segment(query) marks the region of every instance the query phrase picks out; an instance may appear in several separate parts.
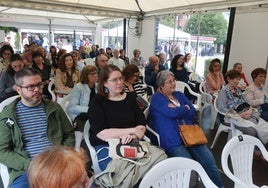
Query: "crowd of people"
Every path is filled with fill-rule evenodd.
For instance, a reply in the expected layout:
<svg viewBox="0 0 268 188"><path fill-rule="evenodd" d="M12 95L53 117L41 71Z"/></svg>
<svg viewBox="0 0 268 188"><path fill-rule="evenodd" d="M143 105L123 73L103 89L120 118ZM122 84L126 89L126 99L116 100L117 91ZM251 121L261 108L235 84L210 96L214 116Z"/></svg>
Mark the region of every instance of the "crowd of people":
<svg viewBox="0 0 268 188"><path fill-rule="evenodd" d="M152 166L168 157L182 157L191 158L199 162L204 168L210 178L219 187L224 187L213 155L205 144L186 148L179 133L178 124L192 124L196 117L196 112L188 95L175 90L177 80L189 84L189 75L195 71L191 62L191 54L184 55L180 54L175 55L171 61L171 67L169 71L166 65L165 54L152 55L146 60L141 55L141 51L136 48L133 52L133 58L126 57L124 49L98 49L97 45L91 45L92 52L87 53L83 47L68 53L63 49L57 51L56 46L51 46L47 55L45 49L31 42L28 49L21 54L15 54L12 48L7 44L1 47L0 52L1 61L0 90L0 102L12 96L19 95L20 97L5 107L0 116L0 162L8 167L10 176L10 184L11 188L70 187L119 186L137 187L142 177ZM268 120L267 94L268 90L263 84L267 73L264 69L258 68L251 72L253 82L250 86L243 73L241 63L235 64L234 69L227 72L225 76L221 73L221 63L219 59L213 59L209 67L209 72L206 78L206 91L212 95L219 97L220 109L226 113L233 109L243 118L252 122L252 126L239 129L243 132L260 138L265 145L268 141L268 136L257 126L261 118ZM107 140L117 138L123 144L129 143L133 140L140 140L144 138L147 123L160 135L160 148L148 144L149 152L153 153L148 164L140 166L128 161L118 161L109 157L109 146ZM82 148L77 151L72 148L79 148L77 137L81 137L86 121L90 121L90 142L97 152L100 169L104 172L92 183L92 172L88 158ZM69 102L65 111L60 105L52 101L48 88L51 78L55 79L56 92L69 96ZM138 95L144 97L149 104L149 115L147 120L137 102ZM121 180L113 181L108 178L115 172ZM147 93L146 84L154 88L155 93ZM237 110L241 104L248 106L241 112ZM123 173L127 168L128 174Z"/></svg>

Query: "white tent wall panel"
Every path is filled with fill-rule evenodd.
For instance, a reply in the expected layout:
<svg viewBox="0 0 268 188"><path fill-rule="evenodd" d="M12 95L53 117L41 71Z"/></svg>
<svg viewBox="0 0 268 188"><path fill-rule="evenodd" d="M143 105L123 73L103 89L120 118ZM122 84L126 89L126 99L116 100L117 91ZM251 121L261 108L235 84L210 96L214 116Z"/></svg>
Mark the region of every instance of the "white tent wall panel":
<svg viewBox="0 0 268 188"><path fill-rule="evenodd" d="M248 81L253 82L250 75L252 70L258 67L261 67L266 69L268 57L268 26L267 22L268 14L268 10L267 12L247 13L237 13L235 17L233 33L231 44L230 54L229 59L228 70L232 68L234 63L239 62L243 64L243 69L247 77ZM266 80L266 86L268 83Z"/></svg>

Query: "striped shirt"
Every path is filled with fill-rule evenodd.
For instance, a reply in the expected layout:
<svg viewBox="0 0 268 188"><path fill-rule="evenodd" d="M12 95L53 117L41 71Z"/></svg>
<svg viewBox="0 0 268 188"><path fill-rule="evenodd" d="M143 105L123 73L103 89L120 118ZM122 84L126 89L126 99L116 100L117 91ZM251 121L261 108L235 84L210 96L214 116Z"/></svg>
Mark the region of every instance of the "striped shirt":
<svg viewBox="0 0 268 188"><path fill-rule="evenodd" d="M140 79L136 82L134 84L133 82L133 86L134 92L138 95L144 95L145 93L144 85ZM130 92L128 87L125 85L125 91L126 93Z"/></svg>
<svg viewBox="0 0 268 188"><path fill-rule="evenodd" d="M26 106L20 101L19 101L16 106L16 112L17 120L20 130L21 130L23 146L25 150L29 152L30 158L32 158L36 155L42 152L48 148L52 146L52 144L48 139L46 135L47 129L47 121L44 104L42 103L39 105L34 107L30 107Z"/></svg>

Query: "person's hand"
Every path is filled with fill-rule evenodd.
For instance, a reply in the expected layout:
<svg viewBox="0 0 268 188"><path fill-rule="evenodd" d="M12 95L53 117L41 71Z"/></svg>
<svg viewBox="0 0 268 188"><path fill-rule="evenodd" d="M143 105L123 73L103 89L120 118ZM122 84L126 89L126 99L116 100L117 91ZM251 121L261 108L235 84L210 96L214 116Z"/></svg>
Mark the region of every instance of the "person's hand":
<svg viewBox="0 0 268 188"><path fill-rule="evenodd" d="M186 110L190 110L190 106L189 105L185 105L185 107L188 109Z"/></svg>
<svg viewBox="0 0 268 188"><path fill-rule="evenodd" d="M131 142L132 138L133 140L133 135L127 134L128 135L124 135L120 136L121 142L122 144L126 144L130 142Z"/></svg>
<svg viewBox="0 0 268 188"><path fill-rule="evenodd" d="M144 138L143 137L146 130L146 127L142 125L139 125L135 127L135 132L134 133L138 139Z"/></svg>
<svg viewBox="0 0 268 188"><path fill-rule="evenodd" d="M157 64L154 68L154 72L157 73L158 73L159 69L159 66Z"/></svg>

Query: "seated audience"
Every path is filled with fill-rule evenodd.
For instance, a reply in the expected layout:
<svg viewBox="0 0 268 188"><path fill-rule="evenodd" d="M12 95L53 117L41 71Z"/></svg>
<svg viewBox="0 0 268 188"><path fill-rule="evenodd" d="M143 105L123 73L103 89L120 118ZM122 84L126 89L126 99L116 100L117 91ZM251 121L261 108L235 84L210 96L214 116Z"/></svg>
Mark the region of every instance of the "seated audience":
<svg viewBox="0 0 268 188"><path fill-rule="evenodd" d="M120 58L124 61L125 65L125 66L131 63L129 61L129 58L126 56L125 51L124 49L120 49L119 53L120 53L119 59Z"/></svg>
<svg viewBox="0 0 268 188"><path fill-rule="evenodd" d="M98 69L98 73L100 73L103 68L108 64L108 58L106 54L99 54L95 59L95 65Z"/></svg>
<svg viewBox="0 0 268 188"><path fill-rule="evenodd" d="M188 83L189 79L188 73L185 67L184 66L184 56L180 54L176 55L175 55L171 62L171 66L170 71L174 74L176 82L177 81L181 81L187 83Z"/></svg>
<svg viewBox="0 0 268 188"><path fill-rule="evenodd" d="M242 73L242 64L240 63L235 63L233 67L233 69L239 71L241 75L241 77L239 81L239 83L237 87L238 87L243 91L245 90L248 85L249 87L249 84L244 73L243 71Z"/></svg>
<svg viewBox="0 0 268 188"><path fill-rule="evenodd" d="M166 53L164 52L160 52L158 56L159 58L159 64L160 64L164 66L167 71L168 68L168 64L166 60Z"/></svg>
<svg viewBox="0 0 268 188"><path fill-rule="evenodd" d="M209 68L209 72L206 77L205 86L205 90L212 95L216 96L218 92L224 84L224 78L222 73L221 72L221 64L219 59L217 57L210 62Z"/></svg>
<svg viewBox="0 0 268 188"><path fill-rule="evenodd" d="M230 115L231 116L239 119L241 123L241 126L236 126L236 128L246 134L256 137L260 138L265 145L268 141L268 129L267 122L260 118L260 114L258 110L250 106L247 101L244 97L241 91L237 86L239 82L240 78L240 73L236 70L229 70L225 75L225 80L226 84L220 91L218 95L217 105L220 112L227 114L228 112L228 116L225 116L225 122L229 122Z"/></svg>
<svg viewBox="0 0 268 188"><path fill-rule="evenodd" d="M72 54L68 53L64 55L63 55L59 63L59 69L56 70L56 80L55 84L57 92L67 94L71 92L75 84L79 82L80 74L78 70L76 69L76 65L73 57Z"/></svg>
<svg viewBox="0 0 268 188"><path fill-rule="evenodd" d="M130 63L133 64L137 64L135 65L145 67L146 65L146 60L142 57L141 56L141 51L137 49L136 48L133 52L134 57L131 59Z"/></svg>
<svg viewBox="0 0 268 188"><path fill-rule="evenodd" d="M38 51L34 51L32 54L32 58L33 62L32 64L32 68L36 69L41 72L43 85L44 85L43 90L43 95L48 98L51 99L52 97L48 90L48 85L50 81L49 79L50 79L51 70L51 66L45 63L44 62L43 55Z"/></svg>
<svg viewBox="0 0 268 188"><path fill-rule="evenodd" d="M52 188L90 188L92 183L92 179L90 180L87 174L86 169L86 163L88 159L85 151L81 149L77 151L69 147L63 146L55 146L46 150L39 154L30 162L28 170L29 182L30 188L45 188L43 187Z"/></svg>
<svg viewBox="0 0 268 188"><path fill-rule="evenodd" d="M125 62L120 58L119 57L119 50L115 48L113 52L113 57L112 57L108 60L108 64L112 64L115 65L120 68L121 72L125 67Z"/></svg>
<svg viewBox="0 0 268 188"><path fill-rule="evenodd" d="M149 57L149 63L145 68L145 83L154 87L155 91L157 88L157 86L155 82L156 81L156 77L159 72L166 69L165 68L164 66L159 64L159 58L156 56L153 56Z"/></svg>
<svg viewBox="0 0 268 188"><path fill-rule="evenodd" d="M186 69L188 73L189 74L195 72L195 70L192 62L191 61L191 57L192 57L191 53L186 53L184 57L184 66Z"/></svg>
<svg viewBox="0 0 268 188"><path fill-rule="evenodd" d="M0 64L0 75L1 77L1 73L5 70L6 70L10 62L10 58L13 53L14 55L14 51L13 48L8 44L3 45L0 49L0 59L1 57Z"/></svg>
<svg viewBox="0 0 268 188"><path fill-rule="evenodd" d="M10 185L11 188L28 188L28 177L26 172L30 161L32 159L38 154L54 145L64 145L73 147L75 143L74 132L73 128L68 118L60 105L44 98L42 98L42 90L43 86L40 73L38 70L31 68L24 68L16 72L15 77L16 90L19 94L21 96L5 107L3 111L0 114L0 163L4 164L8 168Z"/></svg>
<svg viewBox="0 0 268 188"><path fill-rule="evenodd" d="M137 96L138 95L144 95L145 93L144 85L140 79L139 80L140 75L139 68L134 64L130 64L126 66L122 72L123 77L124 75L124 80L125 92L135 92Z"/></svg>
<svg viewBox="0 0 268 188"><path fill-rule="evenodd" d="M223 187L221 179L220 174L216 165L215 160L212 154L206 145L200 145L189 147L185 147L185 146L180 135L178 125L187 124L193 124L193 120L196 115L195 109L192 104L183 93L175 90L176 85L176 81L173 73L169 71L162 71L157 75L156 82L159 87L156 93L152 97L150 106L149 111L149 124L159 135L161 140L160 145L165 151L168 157L184 157L196 160L201 164L213 182L219 187Z"/></svg>
<svg viewBox="0 0 268 188"><path fill-rule="evenodd" d="M104 171L101 176L97 177L96 183L100 183L105 187L112 187L116 185L120 185L120 187L134 187L149 169L156 163L166 158L166 156L163 151L146 143L151 157L147 164L140 165L121 159L111 159L108 155L109 152L107 139L114 138L121 139L121 144L126 144L132 141L132 139L142 139L146 130L146 123L145 116L139 108L136 102L136 95L133 93L124 93L123 78L120 70L117 66L109 64L103 68L99 76L98 91L89 108L89 120L91 125L90 132L90 142L97 152L98 160L103 159L99 163L100 168ZM137 162L144 160L142 159L138 159Z"/></svg>
<svg viewBox="0 0 268 188"><path fill-rule="evenodd" d="M76 140L76 144L80 144L82 140L82 135L84 128L86 122L88 118L87 112L92 100L95 96L97 90L96 88L96 84L98 80L98 75L96 66L88 65L83 68L81 73L80 82L75 85L72 91L69 95L70 95L69 99L70 97L69 103L67 107L67 113L71 119L74 124L75 133L76 135L76 139L81 137L81 140ZM81 146L77 146L76 148L77 148Z"/></svg>
<svg viewBox="0 0 268 188"><path fill-rule="evenodd" d="M256 68L251 72L251 76L253 80L253 83L245 89L244 96L247 100L251 106L258 109L261 114L261 118L262 118L266 121L268 121L268 89L265 85L264 83L265 83L267 73L265 69L261 68Z"/></svg>
<svg viewBox="0 0 268 188"><path fill-rule="evenodd" d="M15 84L14 76L17 71L21 70L24 66L23 60L21 56L18 54L12 54L10 58L10 63L7 68L7 70L3 72L0 78L0 102L1 102L6 99L13 96L18 95Z"/></svg>
<svg viewBox="0 0 268 188"><path fill-rule="evenodd" d="M113 57L112 51L110 47L108 47L106 49L105 48L106 54L109 60L112 56Z"/></svg>

